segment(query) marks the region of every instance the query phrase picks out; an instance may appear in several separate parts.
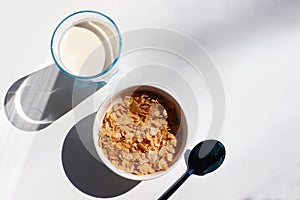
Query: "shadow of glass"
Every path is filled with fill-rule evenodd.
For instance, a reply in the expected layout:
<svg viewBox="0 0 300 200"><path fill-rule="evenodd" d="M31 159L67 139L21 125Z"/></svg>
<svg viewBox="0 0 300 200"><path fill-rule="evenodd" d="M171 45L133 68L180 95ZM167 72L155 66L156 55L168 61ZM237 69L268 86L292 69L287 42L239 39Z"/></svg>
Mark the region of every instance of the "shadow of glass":
<svg viewBox="0 0 300 200"><path fill-rule="evenodd" d="M105 83L101 82L96 85L94 83L90 83L78 80L68 76L59 70L57 66L53 64L38 71L24 77L15 82L9 89L5 98L4 105L6 116L13 125L18 128L25 131L37 131L46 128L81 102L88 97L104 86ZM76 91L76 99L73 98L73 92Z"/></svg>
<svg viewBox="0 0 300 200"><path fill-rule="evenodd" d="M62 155L62 159L63 167L68 178L74 186L84 193L94 197L102 198L106 198L115 197L123 194L129 191L141 182L137 181L126 179L114 173L92 155L89 150L86 149L79 136L78 130L85 130L86 133L92 132L94 117L95 119L95 112L77 123L69 132L64 142L63 146ZM89 135L92 137L92 134ZM96 151L94 148L94 152Z"/></svg>

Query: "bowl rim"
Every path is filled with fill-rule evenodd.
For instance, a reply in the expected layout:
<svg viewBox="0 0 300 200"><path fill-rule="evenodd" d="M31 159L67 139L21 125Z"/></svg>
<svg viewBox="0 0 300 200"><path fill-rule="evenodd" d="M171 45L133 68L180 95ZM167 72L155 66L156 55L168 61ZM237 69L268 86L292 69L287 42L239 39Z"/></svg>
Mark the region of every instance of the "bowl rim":
<svg viewBox="0 0 300 200"><path fill-rule="evenodd" d="M116 174L128 179L140 181L153 179L158 178L168 173L174 168L176 167L176 166L182 158L187 148L188 144L188 139L187 141L188 135L188 124L186 120L185 114L182 108L178 102L174 97L174 96L170 94L164 90L158 87L150 85L134 85L136 86L132 86L124 88L123 88L105 98L97 110L94 120L93 127L93 138L94 146L99 157L101 162L107 166L110 170ZM168 95L174 99L176 103L180 106L181 110L182 118L184 119L185 123L186 130L185 132L186 136L185 141L182 148L182 152L178 152L179 154L177 160L169 166L168 170L164 171L154 172L156 173L145 175L141 175L141 176L128 173L122 170L117 169L104 154L101 147L99 147L98 142L99 138L98 134L100 125L98 122L99 122L99 115L102 115L100 122L103 118L104 117L106 112L112 107L110 106L109 108L105 109L105 104L109 104L109 100L118 95L126 90L129 90L135 88L141 87L144 86L154 88L160 90ZM102 109L104 109L103 112L102 111L101 113Z"/></svg>

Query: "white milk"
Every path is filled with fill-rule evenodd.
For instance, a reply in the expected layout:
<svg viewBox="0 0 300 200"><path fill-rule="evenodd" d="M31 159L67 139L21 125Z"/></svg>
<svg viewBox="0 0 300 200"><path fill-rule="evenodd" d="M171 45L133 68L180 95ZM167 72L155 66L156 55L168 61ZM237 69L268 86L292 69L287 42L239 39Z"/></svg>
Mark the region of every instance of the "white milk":
<svg viewBox="0 0 300 200"><path fill-rule="evenodd" d="M59 55L65 69L70 73L76 76L92 76L101 73L104 69L110 65L113 59L113 50L110 37L111 31L110 33L104 25L97 22L90 21L86 21L75 25L66 31L62 38L60 42L59 49Z"/></svg>

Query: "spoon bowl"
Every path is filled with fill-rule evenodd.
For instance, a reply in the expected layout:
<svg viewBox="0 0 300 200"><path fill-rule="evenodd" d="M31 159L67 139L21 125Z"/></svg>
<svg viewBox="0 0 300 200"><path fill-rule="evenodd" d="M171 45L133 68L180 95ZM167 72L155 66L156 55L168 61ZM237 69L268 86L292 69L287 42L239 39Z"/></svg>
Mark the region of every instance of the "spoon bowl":
<svg viewBox="0 0 300 200"><path fill-rule="evenodd" d="M221 142L214 140L206 140L196 145L191 152L189 156L188 163L188 168L193 171L192 175L193 174L202 176L208 173L215 171L216 169L220 167L224 160L225 156L225 148Z"/></svg>

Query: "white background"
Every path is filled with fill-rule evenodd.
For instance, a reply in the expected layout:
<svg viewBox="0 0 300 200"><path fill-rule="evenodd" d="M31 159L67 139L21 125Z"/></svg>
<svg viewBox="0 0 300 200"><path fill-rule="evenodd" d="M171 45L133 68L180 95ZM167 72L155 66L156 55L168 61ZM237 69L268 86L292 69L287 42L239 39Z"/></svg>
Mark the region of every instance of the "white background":
<svg viewBox="0 0 300 200"><path fill-rule="evenodd" d="M148 1L132 0L55 0L44 1L32 0L7 1L1 0L0 15L1 19L0 46L1 63L0 84L1 110L3 110L3 100L8 89L16 80L40 68L50 52L50 40L52 32L61 19L73 12L86 9L97 10L111 16L123 32L143 27L159 27L177 30L194 38L207 50L217 67L224 84L227 102L227 113L222 139L227 149L226 161L219 170L205 177L192 177L174 194L173 199L200 199L217 200L222 199L235 200L251 198L256 199L274 199L295 200L300 198L300 144L300 11L300 0L184 0L152 0ZM69 115L64 116L55 126L49 127L48 131L53 133L43 144L37 139L43 136L43 132L39 135L25 134L11 126L2 111L1 115L0 146L0 200L15 200L92 199L74 188L64 175L61 168L51 163L59 160L59 153L61 146L60 142L56 148L48 145L62 136L54 130L68 131L74 123ZM140 184L128 193L117 198L122 199L156 199L184 170L184 164L164 178Z"/></svg>

